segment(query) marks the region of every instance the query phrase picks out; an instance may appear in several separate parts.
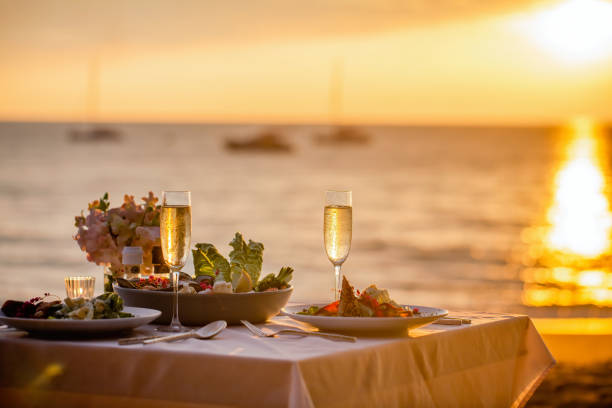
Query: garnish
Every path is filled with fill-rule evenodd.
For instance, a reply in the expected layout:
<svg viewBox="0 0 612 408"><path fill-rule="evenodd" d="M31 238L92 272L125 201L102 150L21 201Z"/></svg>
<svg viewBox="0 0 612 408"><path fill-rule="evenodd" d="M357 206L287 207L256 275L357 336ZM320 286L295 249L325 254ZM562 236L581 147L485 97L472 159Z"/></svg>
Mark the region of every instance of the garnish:
<svg viewBox="0 0 612 408"><path fill-rule="evenodd" d="M322 307L311 306L302 310L299 314L307 315L357 317L407 317L420 312L417 308L412 309L401 307L389 297L387 290L383 289L378 289L375 285L371 285L362 292L358 291L356 297L354 288L350 285L346 277L343 277L341 295L339 300Z"/></svg>
<svg viewBox="0 0 612 408"><path fill-rule="evenodd" d="M141 278L136 282L132 282L135 287L141 289L147 288L148 289L152 289L150 288L157 289L168 288L170 285L168 278L160 277L156 277L152 275L147 278Z"/></svg>
<svg viewBox="0 0 612 408"><path fill-rule="evenodd" d="M258 282L263 262L263 257L264 245L261 243L249 240L248 246L239 232L237 232L234 238L230 243L233 249L229 255L232 282L237 276L239 280L243 270L249 274L252 282Z"/></svg>
<svg viewBox="0 0 612 408"><path fill-rule="evenodd" d="M273 291L289 288L294 269L285 265L276 275L272 273L259 280L263 262L264 244L250 240L247 245L241 233L237 232L234 238L230 243L232 250L229 254L229 262L211 243L197 243L192 251L196 278L182 271L179 275L179 292L187 294L230 293L237 293ZM171 285L168 279L151 276L146 279L131 279L117 278L118 286L134 289L159 290L169 289Z"/></svg>
<svg viewBox="0 0 612 408"><path fill-rule="evenodd" d="M213 287L210 283L206 281L203 281L199 284L202 290L208 290L206 289L212 290L213 288Z"/></svg>
<svg viewBox="0 0 612 408"><path fill-rule="evenodd" d="M250 276L245 269L241 269L238 275L234 275L234 280L232 281L232 285L236 293L242 293L251 291L253 288L253 282Z"/></svg>
<svg viewBox="0 0 612 408"><path fill-rule="evenodd" d="M229 244L233 250L229 253L229 262L211 243L198 243L192 251L196 276L207 276L212 278L214 282L212 292L228 293L227 285L216 284L220 282L227 282L231 284L233 292L240 293L254 291L261 292L288 288L292 278L293 268L289 267L283 267L278 274L269 274L260 281L263 258L264 244L250 240L246 243L241 233L237 232Z"/></svg>
<svg viewBox="0 0 612 408"><path fill-rule="evenodd" d="M102 319L132 317L132 314L123 312L123 300L115 293L107 292L91 300L80 298L72 299L67 297L63 302L56 296L45 293L45 297L36 297L24 302L12 300L6 301L2 307L2 312L9 317L16 317L46 319L75 319L79 320ZM54 296L58 300L45 301L49 296Z"/></svg>
<svg viewBox="0 0 612 408"><path fill-rule="evenodd" d="M292 278L293 268L286 266L281 268L281 269L276 277L273 273L267 275L256 285L255 290L259 292L282 289L289 287L289 283Z"/></svg>
<svg viewBox="0 0 612 408"><path fill-rule="evenodd" d="M263 252L264 248L263 244L249 240L248 245L244 240L242 234L237 232L234 238L229 244L233 248L229 255L230 262L218 252L215 246L209 243L200 243L196 244L196 249L192 250L196 276L203 275L207 275L215 278L219 276L227 282L232 282L234 289L237 289L239 282L241 291L250 291L253 287L253 283L258 281L263 261ZM243 276L244 273L248 274L248 279Z"/></svg>
<svg viewBox="0 0 612 408"><path fill-rule="evenodd" d="M212 244L206 243L196 244L196 249L192 250L195 274L196 276L205 275L211 276L213 278L221 274L226 281L231 281L230 268L230 264L218 251Z"/></svg>
<svg viewBox="0 0 612 408"><path fill-rule="evenodd" d="M46 293L41 297L35 297L25 301L7 300L2 307L2 312L6 315L10 317L35 318L46 318L51 313L59 309L61 302L57 296Z"/></svg>

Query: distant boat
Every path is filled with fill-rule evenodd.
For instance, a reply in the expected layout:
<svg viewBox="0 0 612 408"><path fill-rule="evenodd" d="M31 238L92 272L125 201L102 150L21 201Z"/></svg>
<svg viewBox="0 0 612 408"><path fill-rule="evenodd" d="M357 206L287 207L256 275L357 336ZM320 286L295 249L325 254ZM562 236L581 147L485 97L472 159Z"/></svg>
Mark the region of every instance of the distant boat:
<svg viewBox="0 0 612 408"><path fill-rule="evenodd" d="M284 140L282 136L279 132L271 130L267 130L259 133L249 139L238 139L230 138L225 140L225 148L232 151L254 151L287 153L293 150L292 146Z"/></svg>
<svg viewBox="0 0 612 408"><path fill-rule="evenodd" d="M343 60L340 57L333 62L330 80L329 99L330 132L315 134L314 141L319 144L326 144L330 145L339 144L364 144L369 142L370 136L364 131L354 127L340 125L342 113L344 72Z"/></svg>
<svg viewBox="0 0 612 408"><path fill-rule="evenodd" d="M119 130L108 126L98 125L94 124L97 118L99 101L99 84L100 80L98 59L95 56L90 62L89 67L86 98L86 110L87 120L78 128L73 128L68 131L68 140L72 142L115 142L120 141L122 136Z"/></svg>
<svg viewBox="0 0 612 408"><path fill-rule="evenodd" d="M315 141L320 144L364 144L370 141L369 134L362 130L354 127L346 126L334 126L330 132L316 135Z"/></svg>
<svg viewBox="0 0 612 408"><path fill-rule="evenodd" d="M68 135L70 141L77 142L118 142L121 138L121 134L118 130L108 127L95 126L88 129L70 129Z"/></svg>

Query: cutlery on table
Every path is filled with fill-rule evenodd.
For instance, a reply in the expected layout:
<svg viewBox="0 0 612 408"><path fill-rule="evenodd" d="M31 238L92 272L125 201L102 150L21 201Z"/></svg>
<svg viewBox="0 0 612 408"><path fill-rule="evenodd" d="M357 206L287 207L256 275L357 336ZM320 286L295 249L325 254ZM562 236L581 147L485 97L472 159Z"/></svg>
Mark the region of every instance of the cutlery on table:
<svg viewBox="0 0 612 408"><path fill-rule="evenodd" d="M280 334L312 335L329 339L334 340L340 340L354 342L358 339L356 337L332 333L328 333L308 331L299 328L283 329L273 331L266 329L261 329L249 322L245 320L241 320L241 322L250 332L259 337L273 337Z"/></svg>
<svg viewBox="0 0 612 408"><path fill-rule="evenodd" d="M166 337L163 335L147 335L149 336L144 336L132 337L122 338L118 340L118 344L121 345L125 345L138 344L143 343L144 340L147 340L162 337Z"/></svg>
<svg viewBox="0 0 612 408"><path fill-rule="evenodd" d="M433 325L434 324L447 325L454 325L471 324L471 319L462 318L448 317L444 317L434 321Z"/></svg>
<svg viewBox="0 0 612 408"><path fill-rule="evenodd" d="M200 329L168 336L164 336L148 339L142 341L143 344L151 344L160 342L191 338L204 339L209 339L213 337L219 333L228 326L227 325L226 321L220 320L208 324Z"/></svg>

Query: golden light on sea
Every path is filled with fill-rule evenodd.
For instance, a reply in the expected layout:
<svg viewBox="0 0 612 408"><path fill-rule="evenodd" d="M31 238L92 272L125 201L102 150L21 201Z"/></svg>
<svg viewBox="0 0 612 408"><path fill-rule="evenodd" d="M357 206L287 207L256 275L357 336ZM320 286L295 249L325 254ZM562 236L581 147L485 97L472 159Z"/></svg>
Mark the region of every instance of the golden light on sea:
<svg viewBox="0 0 612 408"><path fill-rule="evenodd" d="M610 248L610 233L612 225L612 215L609 208L609 203L605 193L606 182L599 157L601 141L593 124L585 118L575 120L572 127L573 133L573 138L568 145L566 161L557 173L553 203L548 213L548 220L551 226L547 239L547 243L550 249L556 250L587 257L595 257L606 253Z"/></svg>
<svg viewBox="0 0 612 408"><path fill-rule="evenodd" d="M522 301L529 306L570 306L583 305L612 306L612 274L610 267L612 260L611 246L612 218L607 192L609 181L603 159L606 155L606 142L597 126L586 118L575 119L566 131L565 154L554 178L552 200L547 213L547 226L539 226L526 229L521 236L528 247L524 264L529 267L524 269L521 277L524 282Z"/></svg>

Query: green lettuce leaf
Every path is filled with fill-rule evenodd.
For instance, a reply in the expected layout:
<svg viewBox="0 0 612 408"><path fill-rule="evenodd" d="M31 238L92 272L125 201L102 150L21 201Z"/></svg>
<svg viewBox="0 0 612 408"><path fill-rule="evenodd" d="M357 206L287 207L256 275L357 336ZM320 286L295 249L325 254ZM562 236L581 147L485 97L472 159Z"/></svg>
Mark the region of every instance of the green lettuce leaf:
<svg viewBox="0 0 612 408"><path fill-rule="evenodd" d="M234 238L229 244L234 249L229 253L230 262L230 266L232 281L240 276L243 269L249 274L254 285L257 281L258 282L262 267L263 261L263 255L264 245L261 243L249 240L248 246L241 234L237 232Z"/></svg>
<svg viewBox="0 0 612 408"><path fill-rule="evenodd" d="M291 281L293 272L293 268L286 266L282 267L277 276L272 273L265 276L262 280L258 282L255 288L256 291L261 292L265 291L271 288L282 289L289 287L289 282Z"/></svg>
<svg viewBox="0 0 612 408"><path fill-rule="evenodd" d="M225 281L229 282L231 281L230 268L230 264L218 251L212 244L206 243L196 243L196 249L192 250L193 256L195 274L196 276L205 275L216 277L217 273L223 277Z"/></svg>

